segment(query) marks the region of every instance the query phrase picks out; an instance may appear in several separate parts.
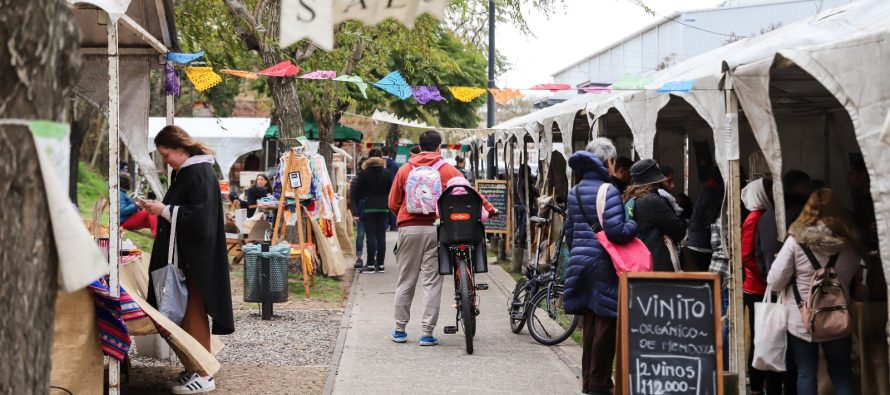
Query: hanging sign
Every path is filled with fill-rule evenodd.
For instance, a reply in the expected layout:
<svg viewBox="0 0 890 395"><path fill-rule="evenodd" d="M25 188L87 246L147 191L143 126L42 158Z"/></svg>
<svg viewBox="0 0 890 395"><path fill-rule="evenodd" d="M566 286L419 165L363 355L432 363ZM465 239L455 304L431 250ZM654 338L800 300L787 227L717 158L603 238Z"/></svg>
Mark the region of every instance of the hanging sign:
<svg viewBox="0 0 890 395"><path fill-rule="evenodd" d="M444 17L444 12L449 0L281 0L279 44L284 48L302 39L307 38L324 50L331 51L334 45L334 25L347 20L357 20L369 25L374 25L388 18L394 18L411 28L419 15L427 13L441 21Z"/></svg>
<svg viewBox="0 0 890 395"><path fill-rule="evenodd" d="M301 188L303 184L302 181L301 176L299 172L289 172L288 175L290 181L290 185L292 189L296 189Z"/></svg>

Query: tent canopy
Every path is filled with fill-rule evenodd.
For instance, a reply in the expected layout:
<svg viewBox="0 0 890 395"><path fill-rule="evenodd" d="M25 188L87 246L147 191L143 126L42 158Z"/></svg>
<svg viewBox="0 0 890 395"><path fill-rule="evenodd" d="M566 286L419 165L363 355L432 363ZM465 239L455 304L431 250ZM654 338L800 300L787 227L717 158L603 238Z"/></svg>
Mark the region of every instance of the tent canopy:
<svg viewBox="0 0 890 395"><path fill-rule="evenodd" d="M193 138L206 144L215 151L214 155L220 167L223 178L227 180L230 169L240 156L250 152L261 150L264 135L269 126L270 118L193 118L181 117L175 119L175 124L190 134ZM152 117L149 120L149 138L148 145L150 152L155 149L153 139L166 124L166 118Z"/></svg>
<svg viewBox="0 0 890 395"><path fill-rule="evenodd" d="M334 130L334 141L351 141L360 142L363 138L363 134L359 131L344 125L337 123ZM311 121L306 121L304 124L304 129L306 132L306 137L313 140L317 140L319 135L318 127L316 123Z"/></svg>

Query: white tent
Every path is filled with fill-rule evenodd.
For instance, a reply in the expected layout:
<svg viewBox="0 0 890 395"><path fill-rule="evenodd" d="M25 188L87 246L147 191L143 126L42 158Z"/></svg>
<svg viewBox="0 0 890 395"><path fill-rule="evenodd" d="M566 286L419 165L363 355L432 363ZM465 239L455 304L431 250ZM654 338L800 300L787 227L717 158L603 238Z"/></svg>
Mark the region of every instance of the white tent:
<svg viewBox="0 0 890 395"><path fill-rule="evenodd" d="M215 157L219 165L223 178L227 179L231 168L241 155L255 151L262 150L263 137L270 124L270 118L217 118L213 117L195 118L186 118L182 117L175 120L175 125L183 129L194 138L209 146L215 153ZM157 117L150 117L148 129L149 133L148 148L149 152L155 149L153 139L167 123L165 118Z"/></svg>

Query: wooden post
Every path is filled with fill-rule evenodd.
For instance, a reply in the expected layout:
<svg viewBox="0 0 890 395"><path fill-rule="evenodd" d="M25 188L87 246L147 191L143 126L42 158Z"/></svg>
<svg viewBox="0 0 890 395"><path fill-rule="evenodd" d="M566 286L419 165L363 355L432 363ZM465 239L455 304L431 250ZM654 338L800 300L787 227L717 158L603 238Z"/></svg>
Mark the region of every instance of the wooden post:
<svg viewBox="0 0 890 395"><path fill-rule="evenodd" d="M110 269L109 284L111 296L115 298L120 296L119 281L119 239L120 235L119 216L119 127L120 123L119 110L119 68L118 45L118 30L117 17L110 14L107 26L108 72L109 77L108 90L108 115L109 177L108 181L109 205L109 265ZM109 395L118 395L120 391L120 362L113 358L109 358L108 391Z"/></svg>
<svg viewBox="0 0 890 395"><path fill-rule="evenodd" d="M728 227L725 231L729 246L728 250L730 267L729 281L730 343L730 370L737 374L738 394L746 394L746 366L744 313L742 299L742 277L741 228L740 165L737 150L729 149L729 144L738 144L738 99L732 90L731 81L725 89L726 128L725 133L727 148L726 152L728 161L727 203Z"/></svg>

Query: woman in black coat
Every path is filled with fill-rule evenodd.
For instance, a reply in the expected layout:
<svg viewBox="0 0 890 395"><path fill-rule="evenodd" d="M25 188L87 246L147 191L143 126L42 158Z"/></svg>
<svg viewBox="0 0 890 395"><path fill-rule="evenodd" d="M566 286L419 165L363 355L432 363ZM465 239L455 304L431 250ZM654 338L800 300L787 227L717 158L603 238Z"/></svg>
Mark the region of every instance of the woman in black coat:
<svg viewBox="0 0 890 395"><path fill-rule="evenodd" d="M369 157L362 165L363 169L358 174L350 191L351 195L350 200L354 205L364 200L364 208L353 207L353 213L361 213L361 219L367 240L367 253L366 264L362 271L367 273L384 272L384 262L386 247L386 233L389 215L390 211L388 201L393 178L392 174L387 169L387 163L382 157L382 150L374 148L369 153Z"/></svg>
<svg viewBox="0 0 890 395"><path fill-rule="evenodd" d="M246 191L247 207L247 217L253 217L254 214L257 208L257 204L258 200L272 193L272 185L267 176L263 174L258 174L254 186L250 188Z"/></svg>
<svg viewBox="0 0 890 395"><path fill-rule="evenodd" d="M675 245L685 236L686 228L685 222L678 217L670 202L658 193L659 186L665 179L655 160L645 159L634 164L631 168L631 183L625 194L630 215L637 222L637 236L648 248L652 254L654 271L674 271L671 253L668 249L664 236L668 236Z"/></svg>
<svg viewBox="0 0 890 395"><path fill-rule="evenodd" d="M153 139L164 163L173 168L170 187L163 199L163 203L154 201L145 203L144 208L152 214L159 216L157 232L151 255L150 272L167 266L168 245L170 241L171 217L174 208L178 206L176 243L175 247L178 266L185 273L188 291L188 301L181 327L209 351L211 334L224 335L234 333L232 305L221 196L218 182L213 167L212 151L202 144L194 140L178 126L168 125ZM183 372L177 380L178 385L173 388L173 393L189 393L198 389L208 391L215 388L215 381L205 372ZM148 303L157 307L153 284L149 282ZM208 315L212 318L213 326L211 331Z"/></svg>

